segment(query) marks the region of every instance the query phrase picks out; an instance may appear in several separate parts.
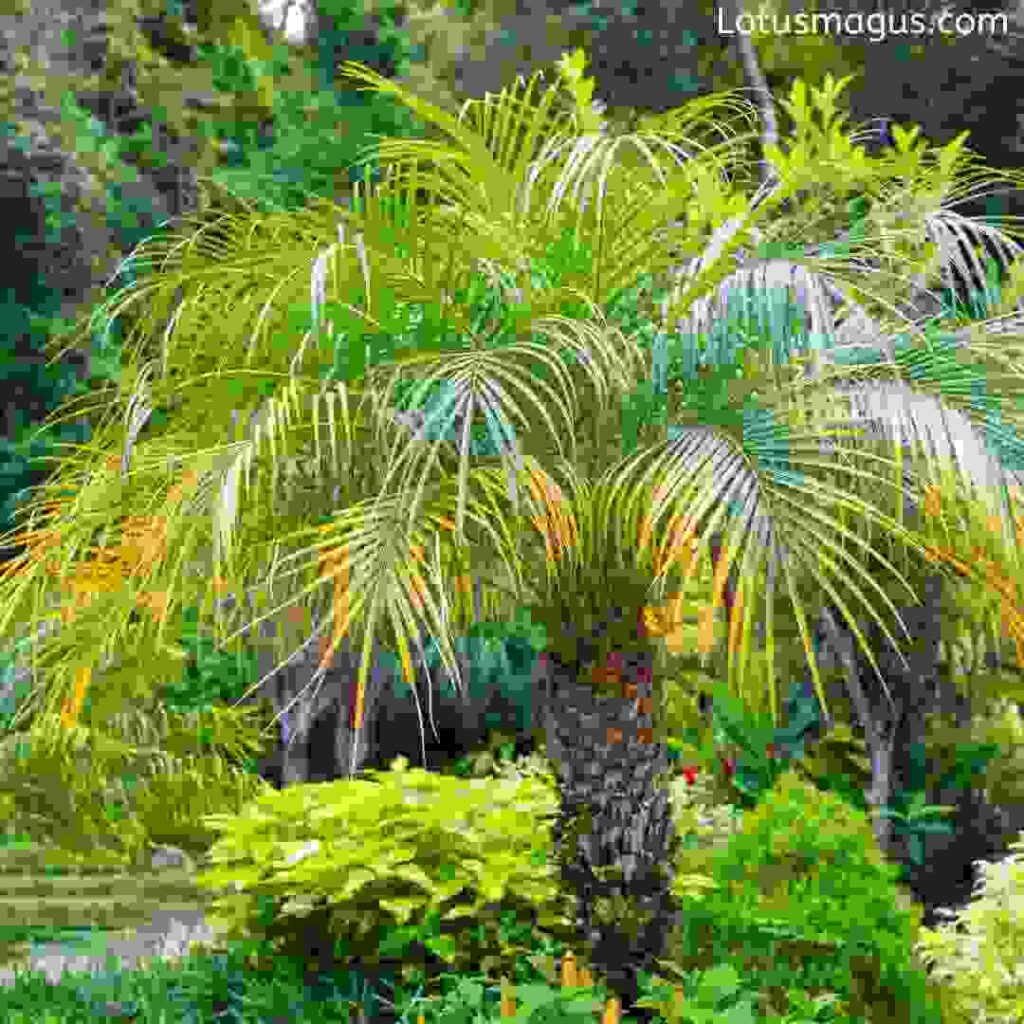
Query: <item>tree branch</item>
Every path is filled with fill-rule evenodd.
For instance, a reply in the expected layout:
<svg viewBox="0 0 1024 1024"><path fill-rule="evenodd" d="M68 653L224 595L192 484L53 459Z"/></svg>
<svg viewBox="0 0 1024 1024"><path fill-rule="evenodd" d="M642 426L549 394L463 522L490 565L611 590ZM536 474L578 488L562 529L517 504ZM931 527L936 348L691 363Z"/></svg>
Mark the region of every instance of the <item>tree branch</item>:
<svg viewBox="0 0 1024 1024"><path fill-rule="evenodd" d="M736 42L744 72L744 76L749 86L755 93L755 102L760 112L763 128L761 143L762 155L760 162L761 182L762 186L767 186L774 176L773 172L764 155L767 146L777 144L778 140L778 129L774 101L761 65L751 36L746 33L736 32ZM733 0L734 24L738 24L738 16L743 13L743 0Z"/></svg>

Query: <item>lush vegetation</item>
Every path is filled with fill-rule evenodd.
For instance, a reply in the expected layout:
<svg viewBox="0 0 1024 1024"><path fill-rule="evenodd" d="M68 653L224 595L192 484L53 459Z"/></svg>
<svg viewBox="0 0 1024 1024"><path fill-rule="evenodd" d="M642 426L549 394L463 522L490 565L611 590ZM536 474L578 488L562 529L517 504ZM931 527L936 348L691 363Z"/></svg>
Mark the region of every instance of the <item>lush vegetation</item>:
<svg viewBox="0 0 1024 1024"><path fill-rule="evenodd" d="M390 989L398 1013L449 1021L507 1013L513 993L525 1019L593 1014L603 1000L601 966L576 953L599 985L574 986L557 903L569 897L540 819L562 813L575 750L555 754L549 779L467 781L396 767L380 776L266 793L242 768L257 746L256 711L227 704L236 686L196 671L168 690L188 653L168 644L226 588L245 593L294 538L318 539L289 557L316 554L316 568L275 602L283 635L309 634L304 602L331 586L332 649L358 620L365 654L378 633L395 646L407 682L424 625L435 635L438 661L451 670L456 630L527 606L552 656L582 662L563 626L600 617L611 589L634 615L574 672L596 690L624 687L621 651L640 633L699 653L740 702L762 713L745 731L722 694L716 733L693 737L709 763L724 758L717 802L742 807L719 846L700 850L701 833L722 831L675 794L679 836L671 846L679 925L632 1011L655 1010L667 1020L874 1019L894 1005L902 1021L938 1019L912 951L918 925L876 840L890 802L852 773L843 785L807 756L806 693L780 707L775 686L806 660L819 706L824 688L805 628L818 589L857 632L853 603L886 630L883 611L922 555L963 565L965 611L1013 610L983 568L958 559L967 541L1014 572L1015 544L987 527L985 493L929 451L898 476L899 519L870 494L903 468L879 444L845 445L858 413L836 400L836 385L884 375L932 386L954 405L986 371L1004 386L981 411L1020 422L1010 402L1018 372L979 331L976 364L955 359L924 329L888 358L826 360L816 397L805 326L787 305L748 308L730 334L655 329L658 303L680 312L728 282L747 297L763 268L727 265L741 245L788 241L855 208L855 227L834 251L787 254L809 276L823 267L848 288L842 314L812 311L830 339L856 306L876 342L904 280L859 282L847 259L856 246L926 274L935 270L926 237L890 229L909 199L936 202L956 174L960 144L932 152L902 131L891 154L869 161L834 115L840 84L818 90L794 87L795 144L768 150L783 184L766 199L750 199L751 176L724 144L664 179L624 160L621 179L599 178L605 207L525 212L515 204L533 152L507 126L531 106L520 96L477 109L477 131L405 96L460 144L419 149L455 173L418 174L413 140L390 140L377 155L400 169L346 216L323 206L225 221L137 289L163 324L174 290L203 281L206 303L177 307L183 345L164 340L169 372L153 380L152 330L124 353L128 401L164 415L128 428L115 399L92 447L70 455L53 487L80 484L33 527L31 553L4 582L1 622L9 634L51 622L56 576L74 592L50 641L33 648L31 687L5 737L7 823L64 847L86 838L110 856L130 858L157 839L199 846L240 938L272 945L227 952L250 962L196 959L190 976L141 975L126 984L155 1020L188 985L196 1013L254 1019L313 983L299 950L321 949L316 968L347 960L337 980ZM602 135L579 62L562 64L574 135L610 159L617 141ZM674 293L658 285L673 259L656 229L686 199L685 221L674 240L694 262ZM262 337L246 318L281 281L295 284ZM516 128L554 133L554 90ZM764 495L787 546L752 526L757 496ZM505 486L519 482L531 535L519 537ZM593 901L595 917L631 927L635 908ZM246 402L265 419L245 438L227 414ZM724 475L673 462L687 441ZM848 461L821 468L820 436L828 435ZM419 414L424 437L410 441L395 411ZM583 144L546 190L563 196ZM464 582L473 571L491 581L477 605ZM773 605L775 571L785 573L785 612ZM357 80L403 95L364 69L348 69ZM684 787L701 774L681 747ZM370 663L363 658L356 707L358 721ZM203 345L215 316L224 347ZM215 638L231 653L228 626L215 620ZM1020 343L1013 333L996 342L1004 354ZM317 1013L346 1012L336 995ZM584 386L594 415L578 416ZM692 111L695 130L715 104Z"/></svg>
<svg viewBox="0 0 1024 1024"><path fill-rule="evenodd" d="M213 875L238 877L243 887L224 896L225 921L247 925L178 963L155 962L145 970L66 978L56 987L26 971L0 999L7 1020L29 1020L45 1005L54 1022L112 1019L271 1022L285 1015L308 1021L392 1020L438 1022L511 1019L538 1021L594 1021L610 995L574 953L558 914L546 920L522 904L531 891L553 908L551 862L543 853L556 791L547 761L537 755L473 770L474 783L396 767L374 779L302 786L264 798L239 818L217 819L224 841L212 854ZM641 1005L669 1024L770 1021L779 1024L889 1020L885 1007L903 1007L896 1020L1016 1021L1012 977L985 996L977 957L970 953L970 979L948 952L980 938L1012 973L1020 940L1009 899L1019 898L1020 886L1001 870L1001 898L990 881L986 898L969 912L973 933L918 931L918 912L895 885L896 868L880 858L864 813L784 772L751 811L741 806L727 770L714 773L684 764L671 788L681 842L676 890L682 912L670 959L645 982ZM352 872L338 866L363 840L377 853ZM913 951L917 938L926 958L953 987L936 988ZM483 915L440 914L474 895ZM377 787L391 813L388 831L379 829ZM370 909L379 903L401 919L385 926ZM969 1015L981 1000L989 1016Z"/></svg>
<svg viewBox="0 0 1024 1024"><path fill-rule="evenodd" d="M342 88L332 75L338 52L357 52L361 60L392 75L408 72L411 43L396 31L387 11L381 11L375 40L356 47L352 38L366 34L362 0L324 0L335 26L334 51L290 48L280 40L271 45L247 3L208 5L218 16L190 26L181 4L128 0L111 6L104 73L58 76L19 53L18 72L62 114L56 140L99 183L97 194L70 205L67 183L51 171L30 182L30 194L40 205L48 244L79 228L83 218L100 213L111 234L105 265L113 266L141 240L164 230L132 184L169 161L160 139L196 140L194 150L175 148L178 171L199 173L199 209L219 208L241 199L268 209L298 209L311 198L331 199L348 194L352 181L374 176L372 169L352 166L378 133L396 137L417 131L409 112L386 97L370 97ZM8 290L3 301L0 361L5 367L5 377L21 394L11 436L0 438L0 530L10 531L18 508L45 477L65 443L87 443L94 425L85 414L61 423L44 422L71 397L87 397L119 381L122 321L87 338L88 373L66 362L46 362L44 353L69 326L65 298L53 287L45 261L37 268L28 259L28 287ZM129 130L82 99L96 91L118 97L137 126ZM30 133L16 115L12 89L1 79L2 130L21 144ZM125 96L118 76L131 65L137 93ZM192 91L210 96L206 107L190 108L182 98ZM143 269L131 263L124 268L128 280Z"/></svg>
<svg viewBox="0 0 1024 1024"><path fill-rule="evenodd" d="M514 992L522 1020L595 1020L609 995L606 986L588 981L581 957L577 985L566 985L567 922L540 918L521 902L530 891L553 896L546 823L556 803L550 767L541 756L510 762L511 747L458 768L485 788L397 766L363 782L299 786L264 797L238 818L219 816L210 823L226 840L212 850L210 882L231 875L245 887L225 896L225 922L237 925L213 950L200 950L179 964L154 963L150 969L84 978L70 975L57 987L26 971L0 1001L9 1019L27 1019L45 1003L55 1022L107 1018L217 1020L267 1022L288 1011L313 1022L385 1018L438 1021L502 1018L502 993ZM776 768L752 801L750 782L737 784L734 730L719 730L677 713L672 720L681 759L671 790L680 838L676 890L682 913L670 960L646 982L643 1002L666 1021L815 1021L878 1020L880 1009L894 1004L923 1009L931 998L945 1005L943 1021L975 1021L964 1008L985 997L995 1020L1012 1020L1013 979L983 998L977 979L967 981L952 952L978 939L992 944L993 961L1012 970L1019 944L1011 906L1020 885L1002 871L1003 897L991 890L969 915L973 933L917 931L918 912L895 883L898 869L880 858L856 792L844 803L828 795L827 776L811 788L825 744L809 738L795 765L807 771L801 777ZM448 909L474 894L486 913L452 922L428 905ZM913 952L914 940L955 988L936 989ZM341 849L350 847L374 871L342 871ZM401 920L384 925L369 907L389 905ZM1005 756L1019 757L1024 743L1005 743ZM853 919L864 924L859 937L846 926ZM453 826L476 820L477 833Z"/></svg>

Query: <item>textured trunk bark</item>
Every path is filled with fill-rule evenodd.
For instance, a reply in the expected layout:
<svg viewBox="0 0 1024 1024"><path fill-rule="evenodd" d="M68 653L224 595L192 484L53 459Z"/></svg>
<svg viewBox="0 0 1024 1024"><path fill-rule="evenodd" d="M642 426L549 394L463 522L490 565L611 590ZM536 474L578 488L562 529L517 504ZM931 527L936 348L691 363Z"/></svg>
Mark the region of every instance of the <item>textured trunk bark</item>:
<svg viewBox="0 0 1024 1024"><path fill-rule="evenodd" d="M618 696L598 696L576 666L566 665L550 653L538 660L538 681L545 692L544 715L548 756L557 770L562 804L554 835L564 882L577 893L577 925L584 950L622 998L623 1009L640 1018L648 1015L631 1007L637 997L637 971L654 971L657 957L665 955L673 914L670 892L674 831L667 788L668 764L666 747L651 741L652 715L651 653L622 654L620 664L605 667L605 679L619 677Z"/></svg>
<svg viewBox="0 0 1024 1024"><path fill-rule="evenodd" d="M956 685L939 663L939 641L941 635L943 584L939 576L926 578L922 606L900 610L914 642L906 647L907 664L902 664L888 645L869 635L895 703L890 708L861 652L854 648L853 639L829 611L823 614L822 623L846 673L846 688L865 736L872 767L872 780L865 797L874 810L891 801L900 791L921 786L922 780L912 772L911 753L916 745L926 743L931 715L952 713L961 729L969 724L972 712L970 699L957 691ZM909 892L922 907L925 927L934 926L938 907L963 905L971 896L974 861L1002 856L1006 850L1001 830L1008 820L1006 809L991 804L983 790L939 786L937 766L928 761L930 774L923 781L926 803L956 807L956 813L947 820L954 832L923 835L923 863L914 864L909 837L898 833L891 821L874 816L873 828L881 849L891 861L905 865Z"/></svg>
<svg viewBox="0 0 1024 1024"><path fill-rule="evenodd" d="M880 850L888 855L894 853L894 825L890 818L884 817L879 813L891 802L893 795L893 743L891 739L875 737L868 745L872 768L872 783L866 795L867 802L872 811L872 830Z"/></svg>
<svg viewBox="0 0 1024 1024"><path fill-rule="evenodd" d="M923 863L912 863L907 848L908 887L924 909L924 924L931 928L937 921L936 911L943 906L963 906L971 898L977 860L996 860L1007 854L1007 836L1003 829L1008 822L1007 809L992 803L983 788L940 787L939 765L929 757L925 760L926 774L923 780L910 775L910 752L915 744L925 744L931 716L941 714L952 715L960 728L967 730L975 710L968 694L959 693L950 671L939 666L938 642L940 636L942 584L938 577L929 580L925 605L915 620L907 620L912 634L921 641L911 654L908 692L913 692L895 750L906 753L901 784L924 784L927 803L955 807L955 811L947 820L953 831L926 834L923 838ZM973 665L974 672L987 671L983 664Z"/></svg>

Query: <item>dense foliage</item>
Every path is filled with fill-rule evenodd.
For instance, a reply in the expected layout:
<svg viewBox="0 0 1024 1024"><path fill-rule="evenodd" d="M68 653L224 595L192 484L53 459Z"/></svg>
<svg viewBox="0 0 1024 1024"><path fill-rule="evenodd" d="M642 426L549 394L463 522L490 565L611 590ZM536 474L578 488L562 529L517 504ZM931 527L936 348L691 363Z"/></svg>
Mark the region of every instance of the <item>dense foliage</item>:
<svg viewBox="0 0 1024 1024"><path fill-rule="evenodd" d="M378 4L372 36L367 42L367 16L363 0L318 0L322 18L328 19L331 28L318 41L316 61L307 63L305 73L315 85L314 90L289 88L276 80L291 72L295 58L281 47L271 48L249 22L239 21L229 46L213 45L201 49L199 56L213 68L215 89L242 94L263 87L271 100L272 114L265 132L260 124L220 123L216 131L228 148L227 164L214 170L213 178L234 196L251 202L263 210L300 210L310 198L332 198L347 194L352 181L375 180L376 172L372 164L353 167L355 160L373 146L375 138L421 135L422 129L408 111L386 96L362 94L343 87L333 73L340 55L366 63L391 78L408 74L412 48L408 35L396 29L394 11Z"/></svg>
<svg viewBox="0 0 1024 1024"><path fill-rule="evenodd" d="M1012 853L997 863L979 862L975 895L970 904L939 927L922 931L917 946L935 981L941 985L947 1024L1014 1024L1024 1019L1024 867L1018 859L1024 848L1024 833L1011 847Z"/></svg>
<svg viewBox="0 0 1024 1024"><path fill-rule="evenodd" d="M866 817L832 794L823 793L793 772L786 772L753 811L745 811L741 826L711 859L713 889L684 899L680 938L682 962L689 967L725 962L741 963L743 972L755 972L764 989L795 984L808 990L827 989L838 993L855 1012L884 1005L907 1005L911 1020L929 1020L922 998L923 976L913 974L910 951L921 913L901 906L895 883L899 868L883 861Z"/></svg>
<svg viewBox="0 0 1024 1024"><path fill-rule="evenodd" d="M502 786L477 786L457 780L408 771L401 763L392 775L380 773L377 781L362 780L319 787L296 787L281 794L263 795L228 823L229 836L214 851L214 866L211 877L219 886L242 879L244 892L227 896L238 930L277 933L283 949L298 955L300 942L307 953L312 932L329 961L337 935L343 944L342 955L362 957L372 963L376 959L416 958L459 966L486 964L490 954L497 965L508 968L510 948L516 952L521 935L514 931L530 920L534 903L559 902L550 878L538 880L532 872L542 866L532 856L538 854L538 861L546 861L547 841L529 814L517 803L526 784L505 790ZM688 928L705 912L705 922L719 932L717 944L710 942L710 955L734 955L738 951L726 947L737 942L755 947L753 957L766 950L775 972L767 978L784 988L792 980L790 973L795 965L782 955L776 963L774 939L799 950L798 980L809 987L834 984L849 1002L867 1005L887 1001L922 1008L918 983L909 974L908 948L913 935L913 915L897 912L891 873L886 872L863 816L810 786L798 789L790 775L779 776L774 766L759 763L763 759L755 746L747 750L748 761L736 776L734 789L745 797L750 814L744 818L743 827L729 841L723 853L711 857L711 890L705 884L696 887L705 891L684 895L697 909L688 918ZM765 323L764 309L748 319L751 332L769 336L752 345L745 353L734 352L717 337L701 352L680 331L674 354L685 357L673 362L665 335L652 337L650 332L637 343L635 355L651 350L651 381L644 380L638 390L617 396L623 398L623 448L636 449L642 430L666 426L664 415L668 381L682 390L685 413L696 417L705 428L715 421L734 431L738 466L739 452L755 461L759 476L753 476L745 490L737 490L733 497L755 498L776 483L780 489L800 487L802 476L789 463L788 437L776 431L769 415L767 424L752 389L765 379L751 371L745 384L751 401L742 403L742 414L730 401L735 393L736 378L744 376L744 370L757 370L754 364L761 354L768 358L769 341L778 360L788 361L806 339L795 337L796 332L772 330L772 322ZM384 517L379 512L382 503L376 502L377 517L369 515L359 523L359 509L368 507L364 499L387 487L377 481L360 490L354 485L357 471L377 469L376 453L365 459L362 450L347 473L335 472L332 481L338 487L352 487L344 502L337 498L337 489L328 508L350 510L338 513L327 529L333 528L337 538L354 535L364 551L372 547L380 553L380 574L371 582L375 592L387 593L387 615L397 635L407 682L412 675L406 641L417 612L422 611L422 587L412 585L411 579L424 583L412 562L422 561L425 546L418 540L439 540L441 535L385 537L383 543L375 543L385 535ZM122 665L113 671L99 661L104 652L94 650L96 667L104 673L103 685L94 687L83 702L87 686L74 681L75 713L52 721L55 729L67 729L57 735L84 750L92 732L92 754L108 740L108 716L104 713L114 702L123 702L134 687L136 695L160 675L147 663L148 677L141 681ZM841 183L834 198L840 209L848 191L858 191L857 174L867 174L864 154L853 148L838 124L811 125L792 152L774 152L776 161L794 181L811 188L817 198L817 165L827 156L842 156L844 171L852 179ZM348 345L341 344L338 337L317 339L332 344L336 385L339 377L354 383L354 378L363 378L372 359L363 341L393 343L392 331L398 319L397 313L382 327L364 332L353 316L346 319L335 288L332 303L324 301L325 288L317 290L317 271L323 271L319 284L325 285L327 257L318 258L315 262L309 312L315 328L318 311L335 317L346 330ZM59 638L68 649L57 652L62 659L60 669L67 670L67 679L61 679L58 673L38 681L39 696L56 704L61 684L69 684L78 659L93 640L85 634L90 626L102 642L131 646L127 633L135 640L144 635L137 622L124 621L111 626L114 608L97 601L88 614L83 610L77 629ZM539 595L537 602L551 619L549 633L553 639L559 626L580 619L583 599L606 605L610 574L594 571L604 551L574 554L581 574L588 577L586 594L567 577L557 579L554 571L549 572L549 591ZM549 566L556 560L553 548L575 546L565 537L578 534L587 546L608 539L592 528L592 521L586 518L594 508L588 508L587 494L582 486L573 494L572 510L563 517L554 509L563 493L553 485L547 486L543 509L547 514L534 517L538 531L543 534ZM488 288L478 275L471 276L471 288L455 297L462 308L457 313L466 314L467 307L474 321L470 334L481 330L477 314L500 313L495 351L471 353L484 365L490 360L500 367L500 357L514 353L515 339L500 336L511 335L528 302L515 303L506 319L500 301L481 311L476 300L487 297ZM464 353L444 352L451 374L441 372L431 382L439 385L440 401L424 417L431 426L441 419L441 437L446 427L454 433L458 424L446 414L461 394L467 394L470 403L481 397L468 390L473 381L461 378L457 360L470 359ZM480 454L479 446L488 437L471 438L470 422L462 421L457 508L442 505L443 515L432 516L454 525L454 518L464 519L467 479L493 483L499 475L474 465L471 472L466 457ZM691 222L694 238L690 241L699 252L704 228L717 232L723 208L753 214L746 197L728 191L725 186L712 188L710 173L705 182L720 205L710 211L695 202ZM580 362L600 382L612 360L626 351L625 337L609 334L602 339L591 323L590 348L579 344L574 348ZM387 265L396 250L393 233L389 241L384 230L393 231L379 222L366 224L369 245L362 233L356 235L360 268L369 289L366 251L369 249L374 258L374 275L379 268L386 274L395 264ZM796 549L808 555L802 569L805 582L828 580L849 574L833 571L830 575L821 567L819 535L793 528L787 535L799 546ZM235 513L239 511L238 463L233 464L227 482L222 485L222 499L215 516L215 546L227 536L230 538ZM167 516L179 514L185 475L165 492L168 481L140 472L132 482L144 481L132 496L141 500L143 487L152 484L155 502L174 507ZM112 467L98 469L82 492L113 522L115 477L102 475ZM278 460L274 441L286 441L283 431L274 436L275 409L280 408L288 419L289 398L294 400L301 387L297 380L290 380L291 391L269 403L271 459L275 471L297 457L297 452ZM175 577L195 533L183 538L185 517L174 522L180 544L171 558L162 560L160 572L166 572L171 587L183 584ZM767 544L740 564L733 563L740 582L731 599L751 597L762 562L755 562L758 572L750 571L751 558L759 558ZM488 416L488 436L492 441L504 435L508 420L505 411L519 412L511 401L507 410L500 408L501 402L480 399ZM736 668L734 634L744 627L742 661L756 653L750 639L752 617L741 623L737 614L730 625L729 668ZM710 610L714 614L721 599L719 580L730 575L728 559L718 559L721 537L712 539L711 525L706 519L701 525L715 548L715 597ZM250 568L262 570L256 537L241 546L254 565L231 565L230 573L239 592ZM536 467L535 452L531 451L530 481L534 510L540 512L542 484L552 484L548 475ZM725 519L728 494L708 480L707 497L700 497L700 515L708 511L708 505L720 502L719 524ZM269 526L265 506L255 510L252 504L244 509L246 525L272 534L278 523ZM902 135L896 159L902 166L920 163L912 135ZM151 742L135 736L123 740L134 753L147 746L156 753L169 746L169 735L158 735ZM492 488L493 503L486 520L511 535L511 518L503 519L498 507L499 488ZM554 352L535 345L531 354L547 356L557 383L569 378L565 365L560 364ZM144 444L145 454L154 456L153 466L163 463L167 438L148 438ZM756 665L771 686L776 682L771 642L768 657ZM551 407L534 385L533 394L523 388L534 409L542 414ZM835 82L813 97L818 107L827 107L835 97ZM216 702L233 692L233 685L224 680L225 689L198 695L203 704L208 698ZM803 727L789 723L794 730L784 745L793 747L786 755L797 754ZM599 261L596 252L586 251L584 264L578 273L584 277L593 265L595 279ZM197 471L189 470L195 484L201 471L216 480L218 468L196 460ZM773 875L781 856L792 858L792 873L781 879ZM359 443L366 439L345 412L344 427L351 443L354 435ZM820 947L826 947L829 959L839 952L840 970L821 965ZM938 177L956 160L956 146L941 155ZM213 359L221 354L195 344L190 350L195 359ZM474 226L501 236L502 247L507 242L504 225L483 223ZM607 458L611 445L595 443L588 454L594 460ZM205 414L190 421L182 416L182 427L193 430L207 426ZM66 749L48 748L48 752L59 757L66 768L75 762ZM319 430L322 425L313 404L312 430L320 458ZM165 651L140 643L135 648L152 658L164 657ZM395 425L392 409L385 409L381 418L381 433ZM187 678L184 697L189 689L200 690L204 684L202 674ZM207 394L215 398L217 410L225 411L230 393ZM371 634L378 624L379 601L373 606L365 653ZM857 912L856 923L865 931L850 935L850 908ZM881 195L872 197L878 208L875 212L881 221L887 213ZM42 563L37 564L40 596L47 596ZM436 319L426 330L432 341L446 341L436 329ZM523 288L532 287L534 299L544 289L534 281L522 280ZM669 469L671 447L662 447L662 469ZM651 224L637 232L637 243L655 246L654 240L641 238ZM638 507L644 496L637 485L629 504ZM407 799L410 789L428 798L412 805ZM803 618L800 602L793 595L793 584L789 583L795 614ZM632 279L623 263L614 268L622 280ZM802 99L806 107L807 92L794 89L794 106ZM423 496L426 472L414 497L413 507ZM512 904L508 915L495 913L507 898ZM330 407L332 442L336 440L334 405ZM188 399L185 373L177 380L185 394L176 397ZM248 452L251 457L259 446L259 427ZM285 218L264 220L272 229L285 223ZM568 437L575 439L571 415L566 415ZM740 539L741 530L734 525L730 530L730 541ZM565 341L572 330L582 331L579 322L565 327ZM223 272L223 263L212 268L221 279L232 276ZM907 369L898 359L889 368L895 373ZM807 805L827 808L819 814L807 814ZM392 303L407 314L414 303ZM529 271L537 267L524 260L516 269ZM522 848L509 850L510 836L519 840ZM693 942L684 951L691 957L699 955ZM694 379L703 379L707 388L689 387ZM702 493L700 484L691 479L693 496ZM381 289L382 306L395 298ZM476 232L470 232L458 240L469 245ZM618 481L616 490L627 491L625 475ZM438 589L445 584L440 569L435 574ZM477 519L481 519L481 505L470 506ZM481 836L465 831L472 826L480 825ZM577 111L595 116L581 101ZM466 827L455 831L450 828L453 819ZM504 806L497 810L493 806L498 793ZM158 713L147 706L140 718ZM448 208L433 211L436 216L453 212ZM331 395L348 393L340 384ZM549 909L547 920L555 922L557 914ZM73 515L67 530L78 529ZM275 238L275 249L288 251ZM68 641L68 635L81 641L79 646ZM624 210L628 203L623 192L620 201ZM402 578L391 575L398 564ZM335 898L339 886L344 894L343 900ZM576 100L583 91L576 80ZM357 587L361 598L369 585ZM123 595L126 605L137 595ZM173 633L183 624L173 619ZM165 797L170 804L180 790ZM220 315L221 307L210 307L213 314ZM532 548L533 565L540 551ZM516 380L511 368L506 370L509 379ZM739 276L755 276L741 268ZM482 798L485 810L471 796ZM453 914L446 924L442 912ZM297 216L291 223L309 222ZM335 253L344 249L340 238ZM37 617L39 602L30 612ZM118 489L117 497L123 500L125 493ZM853 976L862 987L850 984ZM843 491L845 517L847 491ZM76 722L78 712L83 712L82 721ZM716 407L722 415L714 421ZM737 468L733 480L743 475ZM669 430L669 441L678 441ZM759 801L761 793L775 786ZM835 210L803 211L835 213ZM257 232L249 231L250 243ZM429 303L420 303L422 313ZM592 306L595 318L600 308ZM627 380L620 391L631 386ZM762 962L752 966L761 971ZM198 404L188 411L198 412ZM183 437L170 437L171 443Z"/></svg>
<svg viewBox="0 0 1024 1024"><path fill-rule="evenodd" d="M200 884L221 892L213 911L228 926L230 938L262 933L289 955L310 958L319 947L322 963L332 963L336 943L340 951L339 962L355 961L373 966L430 962L456 969L509 969L535 928L567 938L570 914L549 861L550 821L558 802L549 773L533 768L503 779L463 779L411 769L399 758L388 772L367 772L367 778L296 786L261 797L238 816L210 819L223 833L210 852L210 868L199 877Z"/></svg>
<svg viewBox="0 0 1024 1024"><path fill-rule="evenodd" d="M298 209L310 199L344 196L352 181L374 176L373 169L347 169L380 135L399 136L416 132L414 118L389 98L347 90L334 80L333 67L342 52L394 76L406 73L413 48L386 10L379 13L376 34L368 39L362 0L322 0L334 23L333 49L322 48L311 57L305 50L269 44L255 17L241 4L231 15L226 6L212 24L189 31L181 4L154 15L153 4L128 0L109 21L105 72L62 81L26 60L19 68L61 112L60 140L93 177L100 190L89 198L90 212L70 202L66 180L42 169L29 180L30 196L40 205L47 246L78 230L81 220L101 211L116 260L145 237L161 231L152 205L140 200L139 175L156 174L171 161L183 161L172 171L208 173L217 191L202 188L197 200L206 206L247 200L264 209ZM36 264L25 255L29 287L8 292L3 304L0 363L19 394L16 418L0 441L0 532L8 531L30 488L43 481L62 443L88 441L92 425L84 415L66 425L40 424L69 398L119 383L121 322L109 332L91 337L86 372L68 361L48 366L43 357L51 338L66 330L65 299L53 286L45 259ZM28 133L5 92L3 131L29 152ZM208 107L192 108L182 102L192 86L211 89ZM199 141L193 152L166 151L166 141L191 135ZM116 72L130 63L137 91L122 95ZM173 97L167 92L173 71L180 72Z"/></svg>
<svg viewBox="0 0 1024 1024"><path fill-rule="evenodd" d="M205 813L241 809L268 786L251 771L250 762L265 749L266 708L259 706L230 707L220 704L200 710L145 709L137 703L123 706L109 716L110 731L103 737L72 732L54 737L33 729L10 732L0 738L0 763L8 782L0 801L0 825L8 836L28 837L88 862L135 864L153 844L170 843L199 854L209 846L214 834L202 823Z"/></svg>

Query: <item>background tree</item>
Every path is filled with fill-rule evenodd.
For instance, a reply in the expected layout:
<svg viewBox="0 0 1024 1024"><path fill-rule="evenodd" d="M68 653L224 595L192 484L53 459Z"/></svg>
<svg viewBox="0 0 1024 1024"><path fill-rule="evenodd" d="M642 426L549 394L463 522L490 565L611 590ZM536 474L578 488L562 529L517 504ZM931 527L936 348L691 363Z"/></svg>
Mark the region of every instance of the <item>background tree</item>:
<svg viewBox="0 0 1024 1024"><path fill-rule="evenodd" d="M40 147L35 171L19 171L12 179L12 248L19 248L24 284L15 277L13 304L8 310L8 347L23 374L40 375L38 349L52 316L66 317L86 292L105 279L132 239L199 201L196 177L227 161L232 165L226 177L240 195L260 194L247 169L257 170L265 187L268 169L286 178L310 162L314 143L294 132L272 145L274 75L256 74L260 87L223 94L212 88L210 67L268 36L281 54L321 58L325 47L310 47L318 18L332 18L349 43L381 48L358 56L389 74L388 9L345 6L321 15L308 0L287 5L309 27L288 40L270 7L223 1L182 3L134 2L95 6L43 4L5 18L7 104L14 133ZM612 122L628 123L637 111L666 109L682 98L736 85L751 87L734 57L744 40L720 35L711 3L688 10L686 25L673 7L512 7L489 2L439 12L426 4L394 8L395 24L412 47L408 80L419 92L446 101L501 88L516 72L531 71L563 50L581 44L590 55L600 97ZM1021 95L1013 40L1019 32L1019 10L1010 4L1007 37L980 32L953 40L866 40L862 37L753 38L769 87L776 88L798 74L815 81L825 70L862 72L849 93L854 120L909 120L942 142L966 126L986 160L1001 167L1019 164L1020 140L1007 131L1006 97ZM116 137L130 136L157 111L155 138L137 137L129 147L128 164L141 172L139 182L114 180L101 195L76 171L55 175L46 162L73 156L101 183L105 172L80 154L94 128L73 118L58 140L52 124L69 71L87 110ZM46 441L8 444L8 518L26 482L39 482ZM45 237L38 205L17 181L48 190L55 239L46 245L45 276L35 285L36 266L17 237ZM4 437L11 440L34 401L29 394L6 414ZM76 192L85 186L96 216L70 224ZM302 59L289 64L301 76L282 88L286 94L310 89ZM314 118L331 121L335 104L316 101ZM313 182L291 180L274 186L297 193ZM78 351L67 362L80 375L88 354ZM12 147L7 163L10 169L26 162ZM870 93L875 82L887 82L884 96ZM78 386L54 382L61 397ZM249 51L248 57L266 62L267 54ZM114 253L104 239L112 227ZM66 47L61 30L76 36ZM45 94L40 83L54 78ZM55 408L45 398L40 410Z"/></svg>
<svg viewBox="0 0 1024 1024"><path fill-rule="evenodd" d="M344 168L374 132L410 130L388 118L395 106L321 86L316 51L291 48L262 21L250 1L166 4L161 0L93 5L42 4L2 19L5 62L0 80L0 105L6 125L6 195L10 276L3 336L19 398L5 407L2 432L7 460L0 519L9 529L17 503L45 476L54 442L88 437L91 424L80 418L51 436L32 429L69 394L84 394L110 380L117 361L120 324L86 348L70 350L56 367L42 365L47 339L78 320L98 299L120 261L140 239L181 214L253 198L294 208L310 197L343 195L349 183ZM397 74L408 57L400 39L384 25L359 55L371 65ZM350 33L362 21L358 4L350 6L345 26Z"/></svg>

